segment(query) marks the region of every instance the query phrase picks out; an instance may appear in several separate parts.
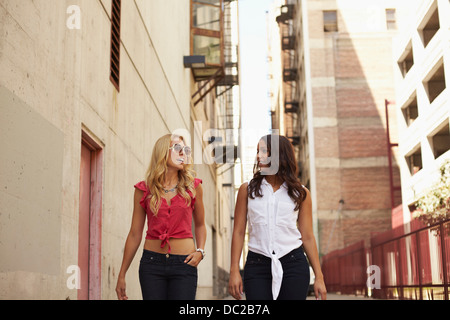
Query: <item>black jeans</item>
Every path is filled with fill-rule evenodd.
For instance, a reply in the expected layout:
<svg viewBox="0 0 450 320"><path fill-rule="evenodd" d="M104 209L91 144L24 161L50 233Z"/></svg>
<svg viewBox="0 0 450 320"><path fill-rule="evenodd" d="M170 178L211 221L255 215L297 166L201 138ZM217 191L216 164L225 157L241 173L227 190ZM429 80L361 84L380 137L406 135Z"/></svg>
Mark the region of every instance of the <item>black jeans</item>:
<svg viewBox="0 0 450 320"><path fill-rule="evenodd" d="M277 300L306 300L310 278L309 265L302 247L292 251L279 259L283 268L283 277L280 292ZM247 300L273 300L272 289L271 258L250 251L247 257L247 261L244 270L244 288Z"/></svg>
<svg viewBox="0 0 450 320"><path fill-rule="evenodd" d="M140 263L139 272L139 277L143 298L145 300L195 300L196 294L198 274L197 273L197 268L184 263L187 255L182 255L162 254L146 250L144 250Z"/></svg>

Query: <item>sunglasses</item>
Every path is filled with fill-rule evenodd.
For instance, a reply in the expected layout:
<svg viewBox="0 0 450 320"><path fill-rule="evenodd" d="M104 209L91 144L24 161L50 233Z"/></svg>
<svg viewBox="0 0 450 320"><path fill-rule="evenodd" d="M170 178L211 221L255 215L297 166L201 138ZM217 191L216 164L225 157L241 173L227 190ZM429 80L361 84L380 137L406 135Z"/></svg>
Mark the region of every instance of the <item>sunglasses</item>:
<svg viewBox="0 0 450 320"><path fill-rule="evenodd" d="M174 144L173 146L168 149L171 150L172 150L178 153L183 150L183 152L186 156L190 156L191 154L191 148L187 146L182 146L179 144Z"/></svg>

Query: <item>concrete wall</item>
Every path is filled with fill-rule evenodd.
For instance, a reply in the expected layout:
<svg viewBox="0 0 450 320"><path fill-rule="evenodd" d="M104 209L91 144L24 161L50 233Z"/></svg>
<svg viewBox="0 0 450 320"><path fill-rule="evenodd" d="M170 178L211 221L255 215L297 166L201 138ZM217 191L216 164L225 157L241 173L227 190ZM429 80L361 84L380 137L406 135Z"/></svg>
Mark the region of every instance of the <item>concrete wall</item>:
<svg viewBox="0 0 450 320"><path fill-rule="evenodd" d="M450 158L450 151L446 152L436 159L433 153L433 144L430 137L443 128L449 131L450 113L450 92L448 88L450 76L450 66L449 21L447 17L450 12L450 5L447 0L411 1L410 6L404 9L404 13L401 20L402 24L401 32L395 40L393 59L396 83L396 93L399 133L399 162L401 170L403 207L403 223L411 221L411 205L414 211L414 203L431 189L440 179L440 168L443 163ZM446 87L435 100L430 102L424 82L428 76L442 61ZM426 47L419 31L429 19L431 14L437 7L439 17L439 29ZM397 65L408 45L412 45L414 64L404 77ZM422 168L418 173L412 174L405 157L412 153L419 145L421 149ZM414 95L417 100L418 117L412 124L408 125L402 111Z"/></svg>
<svg viewBox="0 0 450 320"><path fill-rule="evenodd" d="M81 132L86 131L103 149L103 175L101 271L101 299L116 299L115 286L120 267L125 239L130 227L133 202L134 184L143 179L149 162L153 144L160 136L178 128L192 129L190 97L193 86L190 71L183 67L182 57L189 54L189 0L122 1L121 59L120 94L116 91L109 79L111 0L77 0L73 1L39 0L3 0L0 6L0 100L1 114L0 225L1 231L0 258L0 299L77 299L77 291L68 288L66 282L71 274L66 273L68 267L78 263L78 226ZM197 175L212 187L205 189L207 215L213 213L215 202L215 185L208 168L201 167ZM127 275L127 291L131 299L141 299L137 273L138 262L141 254L140 249ZM78 5L81 10L81 28L72 30L66 27L68 5ZM209 269L211 254L199 269L199 275ZM199 286L212 287L212 280L200 279ZM211 245L209 232L207 247L209 253Z"/></svg>

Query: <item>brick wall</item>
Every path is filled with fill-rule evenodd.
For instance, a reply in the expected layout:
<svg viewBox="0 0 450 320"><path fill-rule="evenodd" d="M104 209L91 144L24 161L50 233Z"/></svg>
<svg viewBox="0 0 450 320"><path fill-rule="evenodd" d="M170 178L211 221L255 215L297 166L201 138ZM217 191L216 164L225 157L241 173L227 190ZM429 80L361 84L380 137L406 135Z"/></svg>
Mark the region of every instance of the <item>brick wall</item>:
<svg viewBox="0 0 450 320"><path fill-rule="evenodd" d="M371 234L391 229L391 205L389 171L387 153L385 107L385 99L395 99L391 47L391 36L386 33L361 34L355 35L341 33L331 36L325 34L324 43L327 43L320 54L318 49L311 50L312 80L313 84L314 132L316 159L317 198L320 250L323 254L361 240L369 241ZM339 202L342 198L344 204L339 212ZM399 185L397 176L395 185ZM389 119L394 124L396 119Z"/></svg>

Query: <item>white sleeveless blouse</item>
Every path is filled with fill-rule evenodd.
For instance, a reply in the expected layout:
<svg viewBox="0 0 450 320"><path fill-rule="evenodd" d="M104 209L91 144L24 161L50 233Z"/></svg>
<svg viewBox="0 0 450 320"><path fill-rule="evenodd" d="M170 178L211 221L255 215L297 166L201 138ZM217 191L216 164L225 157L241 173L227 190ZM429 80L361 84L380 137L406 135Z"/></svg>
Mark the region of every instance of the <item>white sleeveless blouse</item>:
<svg viewBox="0 0 450 320"><path fill-rule="evenodd" d="M298 211L295 211L295 202L289 197L286 182L275 192L270 184L263 178L261 185L261 193L263 197L248 198L247 214L248 220L249 239L248 248L251 251L271 258L272 262L272 291L274 300L277 298L280 291L283 275L283 271L281 263L279 259L293 250L302 246L301 233L297 227Z"/></svg>

